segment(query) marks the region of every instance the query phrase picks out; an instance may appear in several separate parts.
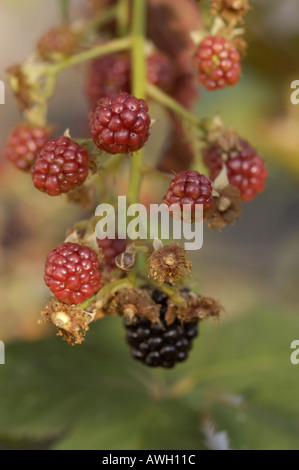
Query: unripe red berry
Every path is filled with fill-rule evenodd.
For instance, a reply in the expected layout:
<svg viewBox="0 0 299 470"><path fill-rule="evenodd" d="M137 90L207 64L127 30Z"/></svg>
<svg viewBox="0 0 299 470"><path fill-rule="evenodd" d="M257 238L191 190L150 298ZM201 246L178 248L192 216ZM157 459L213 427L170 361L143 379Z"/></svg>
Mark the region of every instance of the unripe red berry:
<svg viewBox="0 0 299 470"><path fill-rule="evenodd" d="M59 137L54 140L50 140L44 147L37 158L35 165L31 168L31 173L34 185L39 190L46 193L51 196L57 196L81 185L87 178L89 170L89 156L86 148L78 144L73 140L67 137Z"/></svg>
<svg viewBox="0 0 299 470"><path fill-rule="evenodd" d="M67 304L78 304L83 302L88 298L92 296L99 290L101 277L100 270L100 262L97 253L89 247L82 246L76 243L63 243L48 254L46 262L44 279L46 284L58 299Z"/></svg>
<svg viewBox="0 0 299 470"><path fill-rule="evenodd" d="M204 154L204 160L206 165L210 170L211 179L214 180L220 172L224 164L226 165L228 177L230 184L239 188L241 192L242 201L250 201L259 193L263 191L265 187L265 182L268 175L267 169L262 158L257 153L255 149L245 140L239 139L239 149L233 149L225 155L225 162L223 159L223 150L217 143L213 144L205 149Z"/></svg>
<svg viewBox="0 0 299 470"><path fill-rule="evenodd" d="M184 208L183 206L188 204L191 205L191 217L194 219L196 205L203 205L203 212L210 210L213 206L212 185L210 180L205 176L196 171L183 171L176 176L171 182L167 193L163 200L164 203L169 207L172 205L178 205L182 212Z"/></svg>
<svg viewBox="0 0 299 470"><path fill-rule="evenodd" d="M239 80L241 72L240 55L236 48L232 42L220 36L207 36L200 44L197 52L194 58L194 64L199 73L198 77L201 84L210 90L215 90L217 89L235 85Z"/></svg>
<svg viewBox="0 0 299 470"><path fill-rule="evenodd" d="M98 148L112 154L121 153L127 153L136 151L143 147L149 137L149 131L151 120L148 111L148 106L146 102L131 95L125 92L110 97L104 98L99 101L97 107L89 115L89 123L92 136L95 143Z"/></svg>
<svg viewBox="0 0 299 470"><path fill-rule="evenodd" d="M88 71L86 83L86 93L91 107L96 108L99 99L114 95L121 92L131 93L131 59L129 54L125 53L113 54L103 56L92 61ZM159 52L155 52L147 58L147 67L148 81L162 89L165 92L172 93L175 83L175 69L172 61L165 55Z"/></svg>
<svg viewBox="0 0 299 470"><path fill-rule="evenodd" d="M101 57L92 61L88 72L86 84L86 92L92 108L96 107L99 100L105 97L112 96L120 92L130 92L131 72L131 62L129 54L125 53L112 54Z"/></svg>
<svg viewBox="0 0 299 470"><path fill-rule="evenodd" d="M175 76L176 78L175 68L173 62L165 55L159 52L155 52L147 58L147 76L148 82L158 87L163 91L169 94L172 94L175 84Z"/></svg>
<svg viewBox="0 0 299 470"><path fill-rule="evenodd" d="M26 124L19 124L12 132L9 137L6 145L4 149L4 156L14 164L16 168L25 171L29 171L32 166L35 162L38 155L50 137L48 128L33 126Z"/></svg>
<svg viewBox="0 0 299 470"><path fill-rule="evenodd" d="M75 49L77 42L77 37L74 31L73 31L67 26L61 26L50 29L40 40L37 45L37 50L41 58L45 61L51 61L57 54L67 56L72 55Z"/></svg>

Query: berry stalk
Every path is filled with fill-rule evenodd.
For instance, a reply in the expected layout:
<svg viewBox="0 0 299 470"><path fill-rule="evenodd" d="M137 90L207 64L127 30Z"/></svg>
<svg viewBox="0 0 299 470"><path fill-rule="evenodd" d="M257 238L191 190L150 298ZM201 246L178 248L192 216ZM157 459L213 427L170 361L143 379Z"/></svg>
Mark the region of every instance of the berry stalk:
<svg viewBox="0 0 299 470"><path fill-rule="evenodd" d="M78 65L82 63L90 60L104 55L127 50L131 48L132 42L132 37L123 37L125 38L115 39L107 42L107 43L92 47L92 48L80 53L74 55L69 57L62 61L56 64L49 66L46 71L46 75L56 75L60 72L68 68Z"/></svg>
<svg viewBox="0 0 299 470"><path fill-rule="evenodd" d="M69 14L70 4L70 0L59 0L59 4L60 8L61 16L63 22L68 22L69 20Z"/></svg>
<svg viewBox="0 0 299 470"><path fill-rule="evenodd" d="M190 112L179 103L173 98L165 93L160 89L154 85L147 83L147 91L148 95L156 101L167 108L172 111L183 119L187 121L201 130L205 136L208 131L209 122L205 120L201 120L197 118L194 114Z"/></svg>
<svg viewBox="0 0 299 470"><path fill-rule="evenodd" d="M132 91L133 95L140 99L144 99L146 94L146 77L147 75L146 60L144 52L145 48L146 30L146 10L147 4L146 0L134 0L133 5L132 32L132 67L133 71L132 82ZM132 160L131 175L130 188L129 186L128 196L130 204L138 203L141 184L143 157L143 151L141 150L134 153Z"/></svg>
<svg viewBox="0 0 299 470"><path fill-rule="evenodd" d="M117 27L118 37L122 37L128 34L129 23L130 17L130 0L118 0L117 7L116 6Z"/></svg>

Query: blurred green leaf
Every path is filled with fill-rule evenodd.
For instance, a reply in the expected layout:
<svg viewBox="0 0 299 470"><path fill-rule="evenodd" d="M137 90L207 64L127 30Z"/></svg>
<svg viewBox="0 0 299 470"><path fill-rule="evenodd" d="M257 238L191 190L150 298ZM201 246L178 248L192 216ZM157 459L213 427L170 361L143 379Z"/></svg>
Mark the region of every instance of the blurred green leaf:
<svg viewBox="0 0 299 470"><path fill-rule="evenodd" d="M33 343L16 344L7 348L6 355L6 365L0 371L0 393L3 398L0 404L0 432L14 439L30 438L36 440L57 437L56 448L73 449L183 449L200 448L200 434L198 428L199 415L183 403L177 403L173 401L153 400L141 381L134 377L139 372L133 371L134 365L123 343L114 341L113 335L124 336L123 331L115 332L116 319L109 319L97 324L85 344L80 347L72 348L55 338Z"/></svg>
<svg viewBox="0 0 299 470"><path fill-rule="evenodd" d="M278 312L274 311L259 311L252 315L242 316L233 321L227 321L218 328L206 328L197 347L197 353L192 356L189 365L194 368L188 373L198 384L184 399L196 409L203 404L198 403L199 392L205 391L204 412L211 413L220 429L227 430L232 442L232 447L236 449L266 450L270 449L299 449L299 403L298 398L299 376L299 368L290 363L291 342L299 336L298 320L296 315ZM200 358L200 366L196 365L196 354ZM236 406L231 405L235 400Z"/></svg>
<svg viewBox="0 0 299 470"><path fill-rule="evenodd" d="M94 326L85 344L80 347L72 348L55 338L33 343L14 344L7 347L6 356L7 364L0 369L0 433L12 439L30 439L34 440L55 439L54 449L201 449L200 416L210 415L215 422L217 429L227 431L233 449L298 449L299 423L299 405L297 399L299 380L297 367L290 364L290 344L296 337L297 319L295 315L259 311L254 314L227 320L218 326L211 324L202 328L202 334L188 362L170 371L150 370L131 360L123 340L124 332L118 319L105 319Z"/></svg>

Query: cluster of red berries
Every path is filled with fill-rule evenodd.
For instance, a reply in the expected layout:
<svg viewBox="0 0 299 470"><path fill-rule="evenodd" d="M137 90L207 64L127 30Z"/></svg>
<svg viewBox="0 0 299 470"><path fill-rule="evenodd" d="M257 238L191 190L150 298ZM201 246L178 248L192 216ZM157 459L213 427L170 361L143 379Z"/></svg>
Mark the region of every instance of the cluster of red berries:
<svg viewBox="0 0 299 470"><path fill-rule="evenodd" d="M266 179L268 175L267 169L263 160L257 153L256 150L246 141L240 138L238 148L232 150L225 154L225 158L223 161L223 151L217 143L208 146L204 151L204 160L206 165L209 169L211 179L214 180L218 176L224 165L226 165L229 182L240 189L241 195L243 201L251 201L256 195L264 190Z"/></svg>
<svg viewBox="0 0 299 470"><path fill-rule="evenodd" d="M145 145L149 137L151 122L146 101L131 95L131 58L126 52L102 57L92 63L88 74L87 85L88 96L93 108L88 117L90 132L97 148L110 154L126 154L137 151ZM77 188L86 181L91 165L88 149L69 137L63 136L51 140L48 128L23 124L16 127L10 136L4 151L5 156L20 170L30 171L35 188L51 196L57 196ZM240 139L237 147L225 153L218 143L210 144L204 151L204 161L210 172L210 178L196 171L183 171L174 177L163 200L168 209L180 212L183 221L188 210L192 222L197 220L196 206L202 206L204 218L208 218L216 207L212 184L225 164L230 184L239 188L243 200L248 201L264 189L267 172L264 162L254 149L244 140ZM46 262L44 280L57 299L66 304L81 304L100 291L102 276L119 266L117 257L126 251L127 240L106 238L96 241L103 257L84 243L63 243L48 254ZM194 338L198 335L198 320L190 321L175 319L170 326L166 320L170 305L168 297L162 291L154 290L151 295L159 322L153 323L138 310L133 322L125 323L128 343L133 357L149 366L170 368L187 358ZM209 91L237 84L241 73L240 54L232 41L219 36L208 36L201 43L194 58L194 64L198 71L199 80ZM63 27L51 30L40 40L37 49L41 58L51 61L60 56L73 54L78 40L71 30ZM170 95L174 87L176 74L171 60L159 52L147 57L147 80ZM178 260L178 264L184 271L190 270L184 253ZM172 275L171 266L176 260L172 252L167 268ZM161 280L161 283L183 278L179 276Z"/></svg>
<svg viewBox="0 0 299 470"><path fill-rule="evenodd" d="M194 64L199 74L198 76L200 83L210 90L215 90L217 89L235 85L239 80L241 72L240 55L238 51L232 42L220 36L208 36L202 41L194 58Z"/></svg>
<svg viewBox="0 0 299 470"><path fill-rule="evenodd" d="M87 178L90 165L88 150L72 139L64 136L49 141L49 133L46 128L36 127L25 124L17 127L11 134L4 150L4 154L18 168L26 171L30 170L35 187L51 196L57 196L80 186ZM89 119L91 134L98 148L109 153L127 153L139 150L148 140L151 121L148 111L148 104L144 101L124 92L99 101L96 108L90 112Z"/></svg>

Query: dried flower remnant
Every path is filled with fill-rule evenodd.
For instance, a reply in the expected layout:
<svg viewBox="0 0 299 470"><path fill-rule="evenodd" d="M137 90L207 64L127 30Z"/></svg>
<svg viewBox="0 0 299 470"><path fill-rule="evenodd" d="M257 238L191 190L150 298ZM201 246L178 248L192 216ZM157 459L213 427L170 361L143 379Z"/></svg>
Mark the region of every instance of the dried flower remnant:
<svg viewBox="0 0 299 470"><path fill-rule="evenodd" d="M244 19L243 18L251 8L249 4L248 0L211 0L211 13L215 15L219 15L231 25L234 26L239 22L243 23Z"/></svg>
<svg viewBox="0 0 299 470"><path fill-rule="evenodd" d="M232 185L228 185L219 192L219 196L214 197L215 202L213 207L211 211L207 213L206 218L210 229L216 228L220 231L227 225L234 225L236 219L240 219L242 212L242 203L240 189Z"/></svg>
<svg viewBox="0 0 299 470"><path fill-rule="evenodd" d="M148 261L149 267L149 276L160 284L167 282L172 284L176 281L190 277L192 269L192 264L188 259L186 251L176 243L172 243L153 252Z"/></svg>
<svg viewBox="0 0 299 470"><path fill-rule="evenodd" d="M62 336L65 341L72 346L80 344L84 341L86 333L89 329L89 325L93 319L93 317L80 308L73 305L67 305L55 299L50 299L41 313L41 317L39 321L40 324L47 324L52 323L57 329L57 336Z"/></svg>
<svg viewBox="0 0 299 470"><path fill-rule="evenodd" d="M114 316L123 316L128 324L133 323L137 318L144 318L154 323L159 320L159 309L146 290L142 289L124 289L115 295L111 300L107 308L108 313Z"/></svg>

